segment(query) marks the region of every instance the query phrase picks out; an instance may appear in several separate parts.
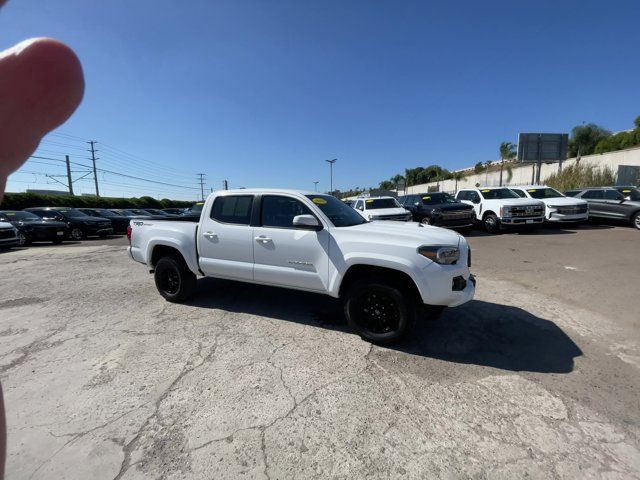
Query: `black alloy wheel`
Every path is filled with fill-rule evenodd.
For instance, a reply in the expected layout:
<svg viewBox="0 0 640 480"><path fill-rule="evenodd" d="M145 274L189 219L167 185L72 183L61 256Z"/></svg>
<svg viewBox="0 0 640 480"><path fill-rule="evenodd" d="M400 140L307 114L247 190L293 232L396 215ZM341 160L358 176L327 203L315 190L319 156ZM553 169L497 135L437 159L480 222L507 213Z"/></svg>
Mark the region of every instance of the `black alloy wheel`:
<svg viewBox="0 0 640 480"><path fill-rule="evenodd" d="M166 300L177 303L185 301L195 293L197 286L197 277L191 272L182 258L177 256L167 256L160 259L156 264L154 275L156 286L159 292Z"/></svg>

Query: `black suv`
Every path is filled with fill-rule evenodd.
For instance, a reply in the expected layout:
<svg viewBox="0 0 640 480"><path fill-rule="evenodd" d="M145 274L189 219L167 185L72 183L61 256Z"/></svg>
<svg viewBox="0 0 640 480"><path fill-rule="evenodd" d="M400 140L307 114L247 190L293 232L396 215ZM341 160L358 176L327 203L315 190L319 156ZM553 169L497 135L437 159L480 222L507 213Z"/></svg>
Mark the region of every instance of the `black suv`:
<svg viewBox="0 0 640 480"><path fill-rule="evenodd" d="M617 189L608 187L601 187L597 188L588 188L576 191L574 190L566 192L567 195L582 199L587 201L589 205L589 218L620 220L630 223L634 227L640 230L640 201L627 200L624 194L619 192Z"/></svg>
<svg viewBox="0 0 640 480"><path fill-rule="evenodd" d="M425 224L429 224L439 226L457 228L468 228L472 227L475 219L473 206L457 201L452 195L442 192L433 192L431 193L415 194L398 197L401 205L412 213L413 220Z"/></svg>
<svg viewBox="0 0 640 480"><path fill-rule="evenodd" d="M35 241L49 241L58 244L68 237L69 230L65 222L46 220L30 212L22 211L5 210L0 212L0 221L10 223L18 229L18 239L21 246L28 245Z"/></svg>
<svg viewBox="0 0 640 480"><path fill-rule="evenodd" d="M111 223L115 233L125 233L132 217L116 213L110 210L102 208L78 208L78 210L92 217L107 218Z"/></svg>
<svg viewBox="0 0 640 480"><path fill-rule="evenodd" d="M90 236L96 236L105 237L110 234L113 234L113 228L109 219L98 217L91 217L76 209L67 207L36 207L25 209L25 211L31 212L46 220L52 220L65 222L70 230L70 237L75 240L80 240Z"/></svg>

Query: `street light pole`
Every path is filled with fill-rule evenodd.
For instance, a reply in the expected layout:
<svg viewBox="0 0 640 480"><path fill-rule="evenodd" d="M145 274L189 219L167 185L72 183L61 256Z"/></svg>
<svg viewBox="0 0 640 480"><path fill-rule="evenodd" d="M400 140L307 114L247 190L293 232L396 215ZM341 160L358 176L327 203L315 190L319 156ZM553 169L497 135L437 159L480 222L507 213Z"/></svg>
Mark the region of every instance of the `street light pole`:
<svg viewBox="0 0 640 480"><path fill-rule="evenodd" d="M332 175L332 170L333 164L338 160L336 159L333 159L329 160L324 160L329 163L330 167L330 192L328 193L332 194L333 190Z"/></svg>
<svg viewBox="0 0 640 480"><path fill-rule="evenodd" d="M319 181L314 181L313 184L314 182L314 187L316 193L318 190L317 186L318 186Z"/></svg>

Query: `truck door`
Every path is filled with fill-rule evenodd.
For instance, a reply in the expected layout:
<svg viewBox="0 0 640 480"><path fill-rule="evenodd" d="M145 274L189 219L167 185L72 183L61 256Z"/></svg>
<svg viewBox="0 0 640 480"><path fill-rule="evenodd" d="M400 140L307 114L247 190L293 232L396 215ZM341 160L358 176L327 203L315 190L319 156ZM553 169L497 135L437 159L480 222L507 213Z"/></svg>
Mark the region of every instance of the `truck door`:
<svg viewBox="0 0 640 480"><path fill-rule="evenodd" d="M251 215L254 199L253 195L222 195L215 198L213 205L209 213L202 215L200 227L198 233L199 268L208 276L240 280L253 280L253 229L250 225Z"/></svg>
<svg viewBox="0 0 640 480"><path fill-rule="evenodd" d="M317 291L325 291L328 284L328 254L329 234L326 229L319 231L298 229L293 227L293 218L298 215L315 215L303 202L293 196L281 195L263 195L261 199L259 226L254 227L254 280L258 282Z"/></svg>

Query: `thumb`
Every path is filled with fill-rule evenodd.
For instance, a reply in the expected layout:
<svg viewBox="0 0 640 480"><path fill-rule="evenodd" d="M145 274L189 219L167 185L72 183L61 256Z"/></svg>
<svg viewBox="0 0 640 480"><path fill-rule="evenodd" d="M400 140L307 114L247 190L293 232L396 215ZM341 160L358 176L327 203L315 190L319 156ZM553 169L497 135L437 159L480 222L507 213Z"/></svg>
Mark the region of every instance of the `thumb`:
<svg viewBox="0 0 640 480"><path fill-rule="evenodd" d="M42 137L68 119L80 103L84 92L84 79L80 61L72 50L61 42L46 38L37 38L24 41L13 47L0 53L0 202L8 175L20 167L37 147Z"/></svg>

